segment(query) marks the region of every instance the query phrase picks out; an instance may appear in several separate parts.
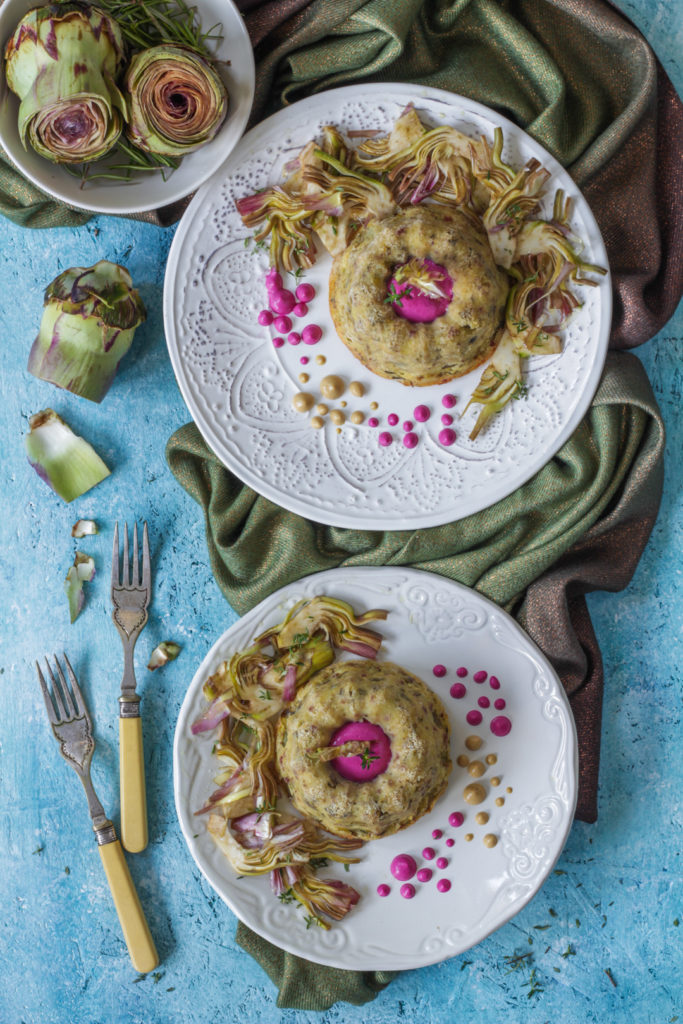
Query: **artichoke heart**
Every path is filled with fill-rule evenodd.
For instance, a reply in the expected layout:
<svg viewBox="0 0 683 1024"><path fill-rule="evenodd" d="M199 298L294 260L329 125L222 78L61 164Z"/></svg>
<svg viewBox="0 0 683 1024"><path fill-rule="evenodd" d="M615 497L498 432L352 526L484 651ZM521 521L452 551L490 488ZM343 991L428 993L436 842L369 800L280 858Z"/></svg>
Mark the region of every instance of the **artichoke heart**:
<svg viewBox="0 0 683 1024"><path fill-rule="evenodd" d="M35 8L26 14L9 40L5 51L7 84L20 98L18 129L25 149L29 142L39 155L56 163L82 163L99 159L111 150L120 136L126 114L125 99L114 82L124 62L124 41L117 23L105 12L86 3L75 2Z"/></svg>
<svg viewBox="0 0 683 1024"><path fill-rule="evenodd" d="M135 54L131 62L126 77L127 100L129 108L127 132L131 142L139 148L158 155L181 157L212 141L226 117L229 97L225 86L211 64L194 51L170 44L162 44Z"/></svg>
<svg viewBox="0 0 683 1024"><path fill-rule="evenodd" d="M100 402L111 385L120 361L130 348L136 328L145 319L146 311L129 273L123 266L102 259L91 268L74 267L63 272L45 290L45 303L40 328L29 355L28 369L33 375L95 402Z"/></svg>

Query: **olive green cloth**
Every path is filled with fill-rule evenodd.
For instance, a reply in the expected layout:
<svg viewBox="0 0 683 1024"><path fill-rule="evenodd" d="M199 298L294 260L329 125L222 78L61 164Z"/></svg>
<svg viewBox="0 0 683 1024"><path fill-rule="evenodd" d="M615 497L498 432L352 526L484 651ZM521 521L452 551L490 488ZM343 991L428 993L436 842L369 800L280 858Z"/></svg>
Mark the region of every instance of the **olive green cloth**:
<svg viewBox="0 0 683 1024"><path fill-rule="evenodd" d="M262 3L242 0L258 64L253 121L306 94L352 82L405 80L462 93L491 106L526 128L564 164L581 185L604 235L613 272L615 307L611 346L622 348L640 344L661 328L673 311L681 293L682 177L679 155L683 124L681 104L642 36L604 0L280 0ZM526 485L493 507L463 521L423 531L402 532L340 530L313 523L286 512L246 488L218 462L191 424L170 438L166 453L174 474L205 510L211 567L229 602L239 611L245 611L272 590L305 574L338 565L409 564L447 575L479 590L513 612L557 667L572 702L579 737L580 773L578 816L595 821L603 678L600 654L584 598L594 588L621 589L631 577L656 518L662 487L663 429L657 406L641 365L633 356L610 355L600 389L583 423L557 456ZM349 972L310 964L271 945L240 923L236 940L260 962L279 989L278 1006L322 1010L341 1000L355 1003L370 1000L392 977L387 972Z"/></svg>
<svg viewBox="0 0 683 1024"><path fill-rule="evenodd" d="M336 566L409 565L441 574L470 586L514 613L557 668L570 695L579 733L580 775L579 810L588 821L595 818L602 684L599 654L581 596L595 587L618 589L627 584L655 520L661 494L664 430L657 404L639 359L628 353L610 353L598 392L587 416L558 454L524 486L492 507L456 523L415 531L354 531L320 525L289 513L242 485L209 450L193 423L178 430L167 443L167 459L177 480L204 509L212 571L230 604L242 613L275 589L311 573ZM313 965L272 945L239 923L236 940L259 961L279 989L278 1006L322 1010L339 1000L357 1003L372 999L391 978L391 972L353 972ZM599 555L588 556L595 546Z"/></svg>
<svg viewBox="0 0 683 1024"><path fill-rule="evenodd" d="M627 353L609 353L605 373L588 415L557 455L525 485L491 507L456 522L430 528L404 531L343 529L320 524L287 511L242 484L207 447L194 423L182 427L169 440L166 453L170 468L181 485L202 506L206 519L206 534L212 571L230 605L241 615L273 591L309 574L339 566L407 565L441 574L475 589L511 612L518 606L530 584L537 579L590 530L610 506L632 472L638 474L661 458L663 430L655 398L639 359Z"/></svg>

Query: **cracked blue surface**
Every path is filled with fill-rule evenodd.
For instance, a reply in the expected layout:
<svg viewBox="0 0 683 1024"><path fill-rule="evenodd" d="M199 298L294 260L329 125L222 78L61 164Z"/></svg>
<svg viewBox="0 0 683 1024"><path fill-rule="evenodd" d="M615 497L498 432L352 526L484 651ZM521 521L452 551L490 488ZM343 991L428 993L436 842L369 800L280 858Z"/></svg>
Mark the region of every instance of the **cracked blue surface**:
<svg viewBox="0 0 683 1024"><path fill-rule="evenodd" d="M683 308L654 340L639 349L667 422L667 472L662 510L633 582L623 594L594 594L589 601L605 663L605 696L598 824L575 824L556 870L535 900L507 925L459 958L402 975L365 1008L339 1004L322 1014L276 1009L274 988L259 967L234 944L235 918L200 876L179 832L172 794L172 739L177 712L195 668L217 636L236 618L211 578L198 508L175 483L162 459L165 439L188 418L168 362L161 323L161 293L165 260L174 230L98 217L80 229L33 232L0 223L1 418L4 447L1 466L0 571L5 599L0 632L0 679L3 707L0 734L0 894L4 911L0 928L0 1024L83 1024L126 1021L135 1024L289 1021L359 1022L436 1021L614 1022L668 1022L681 1013L682 827L681 709L678 655L682 601L681 420ZM33 670L34 658L66 648L83 685L97 727L93 778L104 806L118 822L117 697L122 664L120 642L111 624L107 581L113 521L149 520L155 569L154 602L135 659L144 706L151 845L128 861L162 957L159 971L139 981L126 955L78 782L61 759L49 734ZM26 356L41 316L43 288L61 269L105 257L127 264L150 312L103 405L95 407L27 375ZM91 441L114 471L108 479L70 507L58 500L27 467L21 441L28 415L50 404ZM621 3L648 37L680 92L683 87L683 26L677 1ZM74 554L70 528L77 517L97 519L102 533L78 543L96 558L98 576L87 588L87 607L71 627L61 583ZM174 639L184 647L178 660L152 675L144 668L149 652L161 639ZM534 962L510 972L504 958L530 953Z"/></svg>

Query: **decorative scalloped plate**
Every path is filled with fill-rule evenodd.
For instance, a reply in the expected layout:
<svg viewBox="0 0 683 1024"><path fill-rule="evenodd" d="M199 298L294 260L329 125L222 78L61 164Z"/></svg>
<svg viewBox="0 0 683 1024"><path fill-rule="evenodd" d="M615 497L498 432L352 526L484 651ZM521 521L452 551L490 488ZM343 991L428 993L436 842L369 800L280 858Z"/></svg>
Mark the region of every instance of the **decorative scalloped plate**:
<svg viewBox="0 0 683 1024"><path fill-rule="evenodd" d="M213 888L244 923L274 944L311 961L347 969L412 969L454 957L511 919L539 890L562 850L572 822L577 788L577 747L573 718L560 680L542 654L509 615L473 591L441 577L416 570L386 568L333 569L295 582L269 597L225 632L200 665L181 708L175 734L174 773L176 807L185 839L198 866ZM344 919L327 930L306 927L303 912L294 905L283 905L271 892L268 878L238 878L207 832L204 818L193 815L214 787L213 732L193 737L189 727L205 706L201 690L204 681L232 652L245 647L268 625L277 623L298 600L324 594L348 601L359 612L378 606L390 611L387 620L376 625L385 638L379 657L396 662L423 679L440 697L450 717L452 770L447 789L429 814L397 834L364 845L358 852L361 860L347 871L331 862L321 875L343 879L361 893L361 900ZM430 882L415 882L416 897L404 899L389 870L393 857L406 852L434 872ZM455 760L462 755L481 760L486 769L481 779L487 799L472 807L463 798L464 787L475 780ZM506 736L496 737L489 726L494 716L506 714L513 726ZM483 738L481 749L475 753L465 748L466 737L476 734ZM454 683L463 683L467 694L456 699L450 692ZM483 715L480 725L469 725L465 716L472 712ZM492 849L483 845L484 834L496 835L498 842ZM465 816L459 828L448 823L454 811ZM425 847L433 847L436 857L428 861L421 855ZM436 889L440 878L452 883L447 893ZM376 886L389 884L390 895L381 899ZM437 679L431 670L440 663L448 673ZM478 811L490 815L485 825L475 823ZM494 700L505 700L505 711L494 709ZM495 765L486 764L486 755L496 755ZM444 868L435 866L442 856L448 861ZM457 668L467 668L467 676L457 676ZM501 686L492 688L491 677L496 677Z"/></svg>
<svg viewBox="0 0 683 1024"><path fill-rule="evenodd" d="M572 226L584 244L584 259L607 267L606 252L594 218L571 178L543 148L510 122L482 105L448 92L409 85L359 85L326 92L282 110L246 134L222 168L197 194L181 221L169 255L164 292L165 331L172 364L187 407L204 438L223 463L245 483L284 508L323 523L350 528L425 528L468 516L507 496L537 472L571 435L588 408L598 384L607 348L611 313L611 287L608 274L597 286L576 288L583 304L564 332L564 350L560 355L530 358L527 365L528 399L510 403L473 442L468 439L478 412L474 406L458 418L480 376L481 368L446 385L418 388L379 378L364 367L337 338L328 308L327 291L330 258L323 250L305 278L317 290L306 317L295 322L295 330L312 321L323 327L320 343L273 348L274 329L258 325L257 312L268 305L265 284L267 253L254 251L235 207L235 200L281 180L283 165L328 122L343 129L387 129L411 100L427 123L453 125L473 138L492 135L497 125L505 132L504 159L517 168L534 156L552 173L543 215L549 216L557 187L575 199ZM299 389L318 395L321 378L330 373L365 386L363 398L344 394L346 423L340 428L328 420L321 431L310 427L311 415L295 412L291 400ZM439 443L443 395L456 395L456 442L448 448ZM428 422L416 424L420 443L411 450L403 446L401 425L423 403L433 412ZM399 417L390 447L380 447L378 437L392 412ZM349 422L352 411L365 414L362 426ZM366 424L373 414L381 422L377 429ZM311 378L304 386L298 379L302 370Z"/></svg>

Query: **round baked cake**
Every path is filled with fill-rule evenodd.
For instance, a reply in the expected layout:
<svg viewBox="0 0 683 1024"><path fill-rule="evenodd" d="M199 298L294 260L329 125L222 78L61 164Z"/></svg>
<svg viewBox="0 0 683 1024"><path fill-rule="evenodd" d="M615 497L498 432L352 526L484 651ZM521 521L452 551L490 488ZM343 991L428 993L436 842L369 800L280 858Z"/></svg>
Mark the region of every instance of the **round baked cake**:
<svg viewBox="0 0 683 1024"><path fill-rule="evenodd" d="M507 276L495 263L486 234L462 212L441 206L422 204L379 220L373 220L359 230L350 244L333 262L329 282L330 311L339 337L369 370L381 376L420 386L437 384L468 373L491 355L497 343L509 287ZM425 291L420 288L419 281L424 281Z"/></svg>
<svg viewBox="0 0 683 1024"><path fill-rule="evenodd" d="M448 717L439 699L420 679L396 664L365 660L335 663L317 673L299 692L278 723L276 756L279 773L298 812L319 822L327 831L340 836L372 840L407 827L430 810L446 787L451 767Z"/></svg>

